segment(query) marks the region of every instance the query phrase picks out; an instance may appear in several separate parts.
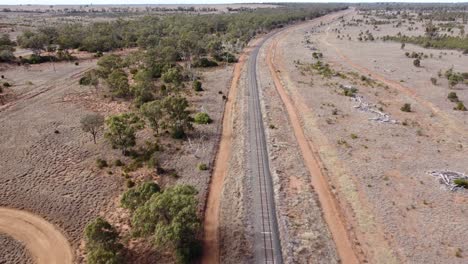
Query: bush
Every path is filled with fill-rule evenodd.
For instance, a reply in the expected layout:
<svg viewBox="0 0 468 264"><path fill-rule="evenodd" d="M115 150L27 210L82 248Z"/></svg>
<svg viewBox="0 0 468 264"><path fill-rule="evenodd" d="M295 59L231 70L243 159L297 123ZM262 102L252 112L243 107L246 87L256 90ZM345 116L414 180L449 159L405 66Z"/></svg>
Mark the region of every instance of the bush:
<svg viewBox="0 0 468 264"><path fill-rule="evenodd" d="M454 182L456 185L464 188L468 189L468 179L455 179Z"/></svg>
<svg viewBox="0 0 468 264"><path fill-rule="evenodd" d="M1 50L0 53L0 62L10 62L15 60L15 57L12 51L8 50Z"/></svg>
<svg viewBox="0 0 468 264"><path fill-rule="evenodd" d="M201 58L193 63L193 67L214 67L218 66L218 63L214 61L210 60L207 58Z"/></svg>
<svg viewBox="0 0 468 264"><path fill-rule="evenodd" d="M224 61L230 63L238 62L238 59L232 54L227 52L223 52L225 53L219 54L214 55L214 59L221 62L222 61Z"/></svg>
<svg viewBox="0 0 468 264"><path fill-rule="evenodd" d="M102 168L108 167L107 161L103 159L98 158L96 161L96 164L99 169L104 169Z"/></svg>
<svg viewBox="0 0 468 264"><path fill-rule="evenodd" d="M456 93L454 92L450 92L447 97L451 102L459 102L459 99Z"/></svg>
<svg viewBox="0 0 468 264"><path fill-rule="evenodd" d="M405 103L400 109L401 111L405 112L409 112L413 111L411 109L411 105L409 103Z"/></svg>
<svg viewBox="0 0 468 264"><path fill-rule="evenodd" d="M120 167L125 165L120 159L116 159L118 160L115 160L114 164L115 166Z"/></svg>
<svg viewBox="0 0 468 264"><path fill-rule="evenodd" d="M464 105L463 102L458 102L456 106L455 105L454 110L463 111L467 111L467 109Z"/></svg>
<svg viewBox="0 0 468 264"><path fill-rule="evenodd" d="M127 179L126 184L127 188L131 188L135 186L135 182L130 179Z"/></svg>
<svg viewBox="0 0 468 264"><path fill-rule="evenodd" d="M435 77L431 77L430 80L433 85L437 85L437 79Z"/></svg>
<svg viewBox="0 0 468 264"><path fill-rule="evenodd" d="M11 87L11 84L7 82L5 82L4 81L3 86L9 88L7 87Z"/></svg>
<svg viewBox="0 0 468 264"><path fill-rule="evenodd" d="M198 91L203 91L202 87L202 83L200 81L196 80L194 81L192 86L195 91L200 92Z"/></svg>
<svg viewBox="0 0 468 264"><path fill-rule="evenodd" d="M136 210L139 207L143 205L150 199L152 195L160 192L160 188L159 185L153 182L146 182L136 187L132 188L128 190L122 195L121 202L121 206L132 211Z"/></svg>
<svg viewBox="0 0 468 264"><path fill-rule="evenodd" d="M212 121L208 114L203 112L199 112L201 113L197 113L194 118L194 122L197 124L208 124L212 122Z"/></svg>
<svg viewBox="0 0 468 264"><path fill-rule="evenodd" d="M122 245L118 241L118 237L119 235L115 228L105 220L99 217L93 221L86 226L84 236L86 244L86 253L87 263L92 264L103 264L101 263L113 264L122 263L122 257L120 251L122 249Z"/></svg>
<svg viewBox="0 0 468 264"><path fill-rule="evenodd" d="M203 171L208 170L208 166L204 163L199 163L197 166L198 170Z"/></svg>
<svg viewBox="0 0 468 264"><path fill-rule="evenodd" d="M417 67L420 67L420 60L419 59L415 59L413 62L413 65Z"/></svg>

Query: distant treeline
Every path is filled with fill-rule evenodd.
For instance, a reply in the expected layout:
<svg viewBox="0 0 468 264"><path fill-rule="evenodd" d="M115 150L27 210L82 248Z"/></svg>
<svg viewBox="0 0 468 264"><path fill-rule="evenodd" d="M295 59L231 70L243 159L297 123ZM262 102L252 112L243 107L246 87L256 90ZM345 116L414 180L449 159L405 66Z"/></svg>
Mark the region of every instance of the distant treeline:
<svg viewBox="0 0 468 264"><path fill-rule="evenodd" d="M220 14L190 15L184 14L161 16L148 16L132 20L125 20L121 19L110 22L98 22L86 25L78 24L65 24L53 27L43 27L34 32L28 31L18 38L18 44L25 48L30 48L38 52L52 48L67 49L78 49L91 52L103 52L121 48L139 47L144 48L168 48L175 49L180 54L188 52L195 53L203 53L209 49L209 45L218 42L225 46L238 48L242 47L256 34L266 32L296 21L311 19L329 12L345 9L343 4L305 4L303 5L286 6L282 8L276 8L260 9L232 14Z"/></svg>
<svg viewBox="0 0 468 264"><path fill-rule="evenodd" d="M452 49L461 50L465 53L468 53L468 37L446 36L441 37L431 38L427 36L407 36L404 35L400 36L387 36L383 37L383 41L395 41L403 43L409 43L418 45L426 48L447 49Z"/></svg>

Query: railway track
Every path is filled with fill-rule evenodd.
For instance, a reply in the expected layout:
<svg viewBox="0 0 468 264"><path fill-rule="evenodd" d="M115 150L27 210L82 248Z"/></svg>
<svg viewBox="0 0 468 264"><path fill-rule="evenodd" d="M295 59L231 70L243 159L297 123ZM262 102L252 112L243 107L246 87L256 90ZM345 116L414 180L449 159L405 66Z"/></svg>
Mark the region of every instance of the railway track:
<svg viewBox="0 0 468 264"><path fill-rule="evenodd" d="M249 59L247 71L248 101L248 119L249 141L249 154L248 154L251 189L253 198L252 200L254 228L254 255L255 263L272 263L283 264L275 206L273 185L270 171L268 155L259 97L258 84L256 70L258 53L264 42L274 35L270 34L253 50Z"/></svg>

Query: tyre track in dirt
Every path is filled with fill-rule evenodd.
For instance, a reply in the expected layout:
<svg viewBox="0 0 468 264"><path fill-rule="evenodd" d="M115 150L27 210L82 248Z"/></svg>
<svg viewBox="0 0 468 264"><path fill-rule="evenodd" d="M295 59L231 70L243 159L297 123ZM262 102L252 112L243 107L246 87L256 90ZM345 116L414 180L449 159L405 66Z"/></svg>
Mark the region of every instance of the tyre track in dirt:
<svg viewBox="0 0 468 264"><path fill-rule="evenodd" d="M267 61L275 86L286 109L297 141L306 165L310 173L313 188L317 192L324 216L332 235L334 241L336 245L338 253L343 263L359 263L357 255L353 247L350 236L346 229L346 222L332 193L330 187L322 169L320 158L311 141L307 139L303 130L299 116L291 99L288 95L284 87L278 74L279 70L275 67L274 60L278 39L281 35L279 33L268 48L267 57ZM322 21L325 19L333 19L344 14L340 13L330 16L319 18L313 21Z"/></svg>
<svg viewBox="0 0 468 264"><path fill-rule="evenodd" d="M73 256L72 249L68 241L56 227L40 217L25 211L18 210L0 207L0 233L4 233L23 243L36 263L39 264L71 264L73 261Z"/></svg>

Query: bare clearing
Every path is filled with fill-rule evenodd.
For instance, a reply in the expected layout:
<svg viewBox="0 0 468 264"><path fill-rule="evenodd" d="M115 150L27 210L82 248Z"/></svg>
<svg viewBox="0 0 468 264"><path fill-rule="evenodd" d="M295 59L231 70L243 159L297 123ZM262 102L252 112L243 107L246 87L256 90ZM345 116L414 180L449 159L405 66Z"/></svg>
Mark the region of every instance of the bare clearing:
<svg viewBox="0 0 468 264"><path fill-rule="evenodd" d="M83 89L77 82L80 73L93 66L95 62L83 62L79 67L71 63L56 65L56 72L50 64L34 66L29 70L14 68L3 73L13 85L13 89L18 95L18 99L3 107L1 111L0 139L0 162L2 170L1 185L1 206L22 209L36 213L63 229L67 238L76 246L86 223L106 208L109 202L119 189L119 179L93 171L95 160L102 150L98 145L94 145L91 138L82 132L79 126L79 119L89 111L69 102L64 102L64 96L74 91L77 92ZM26 84L29 80L33 84Z"/></svg>
<svg viewBox="0 0 468 264"><path fill-rule="evenodd" d="M466 221L466 198L466 192L450 192L427 172L431 170L444 169L466 172L467 120L466 112L453 110L453 104L447 100L448 89L446 81L439 77L439 85L431 85L430 78L438 75L439 70L445 71L453 65L457 71L464 72L468 70L467 58L458 51L430 50L407 44L403 51L398 43L376 41L372 42L361 42L356 40L359 32L368 29L376 36L388 34L394 31L391 24L380 26L376 32L369 28L347 27L343 28L339 19L320 25L312 23L297 27L278 42L276 62L283 83L298 110L306 136L313 142L328 174L332 189L339 199L343 211L349 224L349 230L356 238L354 246L361 251L369 263L464 263L464 256L460 253L468 250L463 238L467 231L465 225L459 224ZM398 121L397 124L382 123L371 120L372 114L359 111L355 106L359 103L350 96L344 96L345 87L355 87L357 95ZM312 66L318 61L311 56L313 52L323 53L323 62L328 63L332 71L343 75L336 74L326 77ZM423 60L421 68L414 67L413 61L404 55L405 51L415 51L434 55ZM455 90L462 100L467 98L465 86L461 85ZM411 103L412 113L401 112L400 108L404 103ZM345 23L353 17L360 18L353 12L345 16ZM351 41L346 38L337 38L337 34L353 36Z"/></svg>

